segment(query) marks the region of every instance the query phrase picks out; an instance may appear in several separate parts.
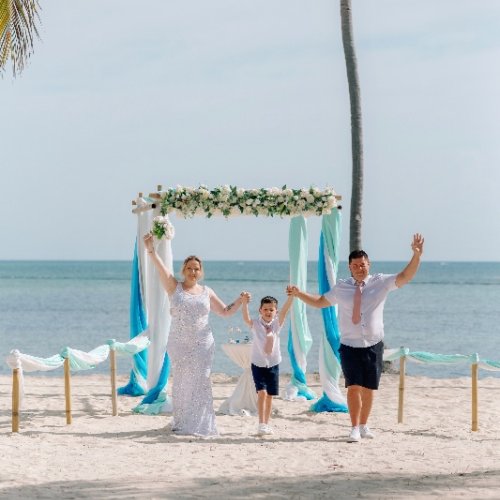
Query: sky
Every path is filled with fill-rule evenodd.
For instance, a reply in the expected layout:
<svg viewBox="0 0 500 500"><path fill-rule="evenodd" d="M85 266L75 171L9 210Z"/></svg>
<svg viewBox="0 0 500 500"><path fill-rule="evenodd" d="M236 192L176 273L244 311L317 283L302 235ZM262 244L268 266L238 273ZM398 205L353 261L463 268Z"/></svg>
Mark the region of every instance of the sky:
<svg viewBox="0 0 500 500"><path fill-rule="evenodd" d="M0 183L2 196L0 260L130 260L137 230L131 202L141 192L147 194L162 186L236 185L245 189L276 186L333 188L343 198L341 256L348 254L351 177L351 154L349 98L341 36L339 0L151 0L144 9L131 0L41 0L41 37L23 74L14 79L9 68L0 81L1 137ZM424 258L430 261L500 261L500 211L497 204L500 181L500 3L496 0L353 0L353 24L362 98L364 158L363 246L373 260L409 260L412 233L421 232L426 239ZM194 253L211 260L287 260L289 220L248 217L184 220L172 216L177 235L172 243L174 260ZM310 261L316 259L320 225L319 217L308 218Z"/></svg>

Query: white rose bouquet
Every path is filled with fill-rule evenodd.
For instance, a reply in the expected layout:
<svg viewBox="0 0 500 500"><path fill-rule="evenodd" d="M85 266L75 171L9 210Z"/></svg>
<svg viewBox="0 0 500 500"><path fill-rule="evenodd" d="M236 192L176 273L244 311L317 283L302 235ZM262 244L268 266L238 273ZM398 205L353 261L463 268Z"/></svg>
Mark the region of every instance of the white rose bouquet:
<svg viewBox="0 0 500 500"><path fill-rule="evenodd" d="M165 238L170 240L174 238L175 234L175 230L167 215L163 216L157 216L153 218L153 226L151 232L158 240Z"/></svg>

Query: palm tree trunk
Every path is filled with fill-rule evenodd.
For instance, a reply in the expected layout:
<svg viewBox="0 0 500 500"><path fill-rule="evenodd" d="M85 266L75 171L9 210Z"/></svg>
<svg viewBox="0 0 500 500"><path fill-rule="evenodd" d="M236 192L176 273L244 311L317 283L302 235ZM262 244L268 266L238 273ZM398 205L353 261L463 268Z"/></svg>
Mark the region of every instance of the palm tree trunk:
<svg viewBox="0 0 500 500"><path fill-rule="evenodd" d="M350 226L350 251L362 249L362 228L363 160L362 126L361 103L358 70L353 37L351 0L340 0L341 14L341 25L342 37L346 66L350 99L352 156L352 180Z"/></svg>

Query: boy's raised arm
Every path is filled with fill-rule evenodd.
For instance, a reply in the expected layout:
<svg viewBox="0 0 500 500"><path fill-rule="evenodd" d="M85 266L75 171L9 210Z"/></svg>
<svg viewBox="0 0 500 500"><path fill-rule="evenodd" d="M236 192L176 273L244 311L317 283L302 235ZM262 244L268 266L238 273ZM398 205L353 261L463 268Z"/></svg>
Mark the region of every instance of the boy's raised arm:
<svg viewBox="0 0 500 500"><path fill-rule="evenodd" d="M278 315L279 321L280 326L282 326L285 320L287 314L293 302L294 296L292 295L288 295L287 299L283 306L280 310Z"/></svg>

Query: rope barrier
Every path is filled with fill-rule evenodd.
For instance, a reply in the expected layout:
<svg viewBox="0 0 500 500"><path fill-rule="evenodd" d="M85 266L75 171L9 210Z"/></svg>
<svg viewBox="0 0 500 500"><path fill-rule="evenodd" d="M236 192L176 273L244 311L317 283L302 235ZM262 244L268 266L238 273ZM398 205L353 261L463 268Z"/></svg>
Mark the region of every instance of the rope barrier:
<svg viewBox="0 0 500 500"><path fill-rule="evenodd" d="M451 354L438 354L420 351L411 352L407 347L402 347L398 349L388 349L384 351L383 361L393 361L399 358L400 364L400 375L398 405L398 424L403 422L404 395L405 389L405 363L407 359L413 361L420 363L435 364L456 364L464 362L468 362L471 366L471 431L478 431L478 372L479 368L489 371L500 371L500 362L480 358L478 352L470 355Z"/></svg>
<svg viewBox="0 0 500 500"><path fill-rule="evenodd" d="M28 354L22 353L18 350L12 350L6 359L7 365L12 369L13 377L12 402L12 432L19 432L20 412L21 405L24 395L24 381L23 372L52 371L64 366L65 394L65 412L67 425L72 423L71 406L71 380L70 373L94 368L99 364L110 358L111 389L112 401L112 415L117 416L116 373L116 358L115 354L131 356L147 348L150 344L149 337L142 335L138 335L126 343L122 343L112 339L90 351L86 352L68 347L64 347L60 353L47 358L36 357Z"/></svg>
<svg viewBox="0 0 500 500"><path fill-rule="evenodd" d="M393 349L385 349L383 357L384 361L393 361L403 357L419 363L436 364L456 364L464 362L468 362L471 364L477 364L481 368L490 371L500 371L500 362L486 359L481 359L477 353L469 355L453 354L438 354L421 351L412 351L405 347Z"/></svg>
<svg viewBox="0 0 500 500"><path fill-rule="evenodd" d="M116 354L132 356L148 347L151 343L148 337L143 335L138 335L126 343L118 342L113 338L89 352L82 351L68 347L63 348L60 353L47 358L41 358L26 354L14 349L6 358L6 362L13 372L12 405L12 432L19 432L20 412L21 403L24 395L24 372L51 371L59 368L64 365L66 417L67 424L72 424L71 409L71 396L70 373L94 368L110 357L111 390L112 396L112 415L117 416L116 381ZM400 372L398 406L398 424L403 422L404 395L405 389L405 364L407 359L418 363L437 364L455 364L467 362L471 365L472 395L472 431L478 431L478 372L479 368L489 371L500 371L500 361L496 361L480 358L478 352L470 355L450 354L438 354L421 351L410 351L406 346L394 349L385 349L383 357L384 361L394 361L399 359L400 365Z"/></svg>

